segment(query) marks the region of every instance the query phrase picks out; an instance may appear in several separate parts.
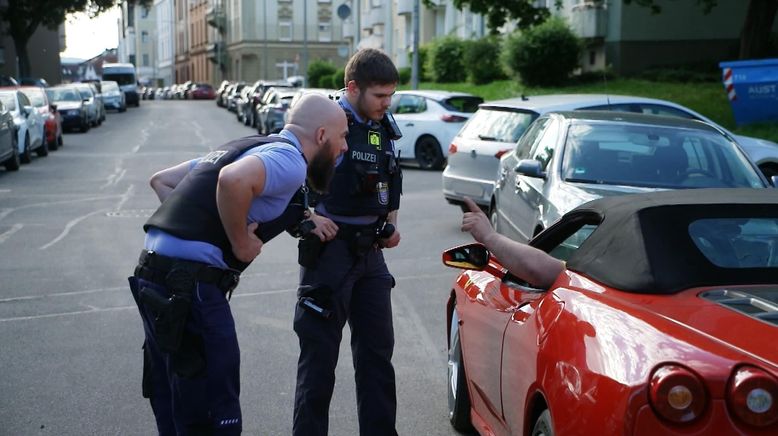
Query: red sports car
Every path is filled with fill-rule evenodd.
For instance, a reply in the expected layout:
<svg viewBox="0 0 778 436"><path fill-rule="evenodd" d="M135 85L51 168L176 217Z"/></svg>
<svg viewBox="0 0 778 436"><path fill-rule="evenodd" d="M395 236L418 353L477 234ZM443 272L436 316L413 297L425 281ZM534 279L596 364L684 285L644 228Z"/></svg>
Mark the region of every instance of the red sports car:
<svg viewBox="0 0 778 436"><path fill-rule="evenodd" d="M465 269L456 280L448 301L450 421L457 430L476 429L481 435L778 435L778 191L771 189L692 189L599 199L575 208L529 243L566 263L566 268L549 289L537 289L509 273L480 243L450 249L443 254L444 264Z"/></svg>

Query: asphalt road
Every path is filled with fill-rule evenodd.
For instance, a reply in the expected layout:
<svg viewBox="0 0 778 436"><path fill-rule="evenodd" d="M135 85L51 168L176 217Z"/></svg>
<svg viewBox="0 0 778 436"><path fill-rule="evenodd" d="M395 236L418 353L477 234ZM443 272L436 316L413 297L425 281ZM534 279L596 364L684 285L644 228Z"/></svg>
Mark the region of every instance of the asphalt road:
<svg viewBox="0 0 778 436"><path fill-rule="evenodd" d="M143 242L142 224L159 203L146 181L158 169L198 156L228 140L253 132L211 101L146 101L123 114L109 113L104 125L85 134L66 133L64 148L37 159L16 173L0 171L0 435L150 435L155 433L151 408L140 395L143 329L127 284ZM385 253L398 285L392 293L396 342L394 358L398 396L398 432L402 435L454 435L447 418L445 303L455 272L440 265L441 250L470 240L459 231L460 209L447 205L440 191L440 173L406 168L400 219L401 245ZM292 323L297 275L295 240L285 235L267 244L259 258L247 269L231 303L241 347L242 410L246 435L290 435L298 346ZM330 435L357 435L358 430L349 337L346 327L330 414Z"/></svg>

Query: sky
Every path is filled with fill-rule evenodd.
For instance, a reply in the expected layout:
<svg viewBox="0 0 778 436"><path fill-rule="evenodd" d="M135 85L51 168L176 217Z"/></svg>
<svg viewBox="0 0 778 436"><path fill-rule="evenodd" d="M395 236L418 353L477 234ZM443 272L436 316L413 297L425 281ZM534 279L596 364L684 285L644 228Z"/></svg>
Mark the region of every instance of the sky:
<svg viewBox="0 0 778 436"><path fill-rule="evenodd" d="M90 19L86 13L69 14L65 22L66 41L66 50L61 53L62 57L89 59L101 53L107 48L116 48L118 44L118 26L117 21L120 16L119 8L114 8L101 14L94 19Z"/></svg>

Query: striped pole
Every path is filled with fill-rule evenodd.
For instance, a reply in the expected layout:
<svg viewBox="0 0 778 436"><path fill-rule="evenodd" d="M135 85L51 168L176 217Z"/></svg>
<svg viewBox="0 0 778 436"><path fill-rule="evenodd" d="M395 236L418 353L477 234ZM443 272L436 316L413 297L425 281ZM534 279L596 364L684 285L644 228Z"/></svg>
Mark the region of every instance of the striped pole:
<svg viewBox="0 0 778 436"><path fill-rule="evenodd" d="M732 68L723 68L723 83L727 92L729 100L733 101L737 100L737 96L734 87L732 76Z"/></svg>

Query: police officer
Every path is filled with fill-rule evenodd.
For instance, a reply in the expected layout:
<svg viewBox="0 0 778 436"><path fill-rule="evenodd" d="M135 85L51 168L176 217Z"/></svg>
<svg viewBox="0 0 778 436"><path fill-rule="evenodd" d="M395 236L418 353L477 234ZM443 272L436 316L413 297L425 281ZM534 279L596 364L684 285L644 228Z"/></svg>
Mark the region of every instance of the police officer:
<svg viewBox="0 0 778 436"><path fill-rule="evenodd" d="M293 434L300 436L326 435L328 431L328 412L335 381L335 371L343 328L348 320L351 331L351 344L355 373L360 435L395 435L396 405L395 373L391 362L394 340L390 294L395 282L387 267L381 249L395 247L400 243L400 234L396 227L401 187L401 176L391 139L400 135L385 116L399 79L398 72L389 57L379 50L365 49L356 53L346 65L344 78L346 89L339 102L349 119L348 149L337 165L330 191L316 206L315 213L333 221L337 228L336 237L322 246L301 244L301 276L294 322L300 345L294 409Z"/></svg>
<svg viewBox="0 0 778 436"><path fill-rule="evenodd" d="M266 137L253 136L230 142L199 159L185 162L154 174L149 182L162 203L144 227L147 239L134 275L129 278L131 290L139 309L145 331L143 393L150 401L160 435L237 435L243 430L239 398L239 348L228 300L241 272L261 251L263 243L302 217L298 214L288 214L290 199L307 182L316 189L326 190L338 156L346 151L347 119L338 105L322 96L310 95L303 97L290 114L289 124L277 135ZM323 226L313 232L326 240Z"/></svg>

